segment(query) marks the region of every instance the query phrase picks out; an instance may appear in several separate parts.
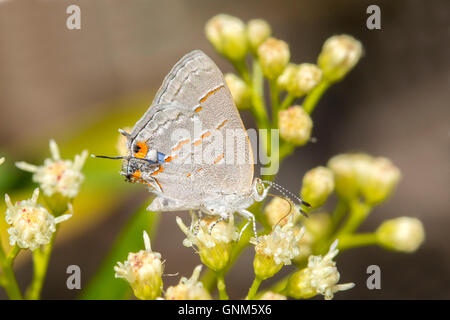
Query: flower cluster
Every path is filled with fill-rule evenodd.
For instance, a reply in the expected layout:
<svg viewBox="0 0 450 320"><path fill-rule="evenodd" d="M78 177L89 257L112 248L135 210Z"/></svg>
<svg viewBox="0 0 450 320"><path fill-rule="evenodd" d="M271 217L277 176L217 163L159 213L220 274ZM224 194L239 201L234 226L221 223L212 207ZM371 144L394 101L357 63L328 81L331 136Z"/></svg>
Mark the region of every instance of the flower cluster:
<svg viewBox="0 0 450 320"><path fill-rule="evenodd" d="M24 162L17 162L16 166L21 169L33 173L33 181L39 184L45 195L50 197L55 194L59 194L70 199L75 197L78 193L84 177L81 171L88 154L87 150L84 150L80 155L76 155L74 161L61 159L58 147L54 140L50 140L50 149L52 158L46 159L41 167Z"/></svg>
<svg viewBox="0 0 450 320"><path fill-rule="evenodd" d="M194 270L191 278L182 277L178 285L169 287L166 292L164 297L168 300L210 300L212 299L208 291L204 287L202 283L198 281L202 269L202 265L198 265Z"/></svg>
<svg viewBox="0 0 450 320"><path fill-rule="evenodd" d="M178 216L176 220L180 228L185 234L187 237L182 243L187 247L195 247L199 254L202 262L207 266L213 270L220 271L226 266L230 258L232 245L238 238L238 234L234 225L234 217L231 215L228 222L217 220L220 218L210 217L199 220L197 220L194 215L189 229Z"/></svg>
<svg viewBox="0 0 450 320"><path fill-rule="evenodd" d="M301 299L310 298L320 294L324 296L326 300L330 300L336 292L350 289L354 287L354 283L338 284L340 277L340 275L336 267L336 263L332 259L338 254L337 245L337 240L331 246L328 252L324 257L320 256L310 256L309 258L307 267L293 274L289 280L288 285L286 289L289 295L297 299Z"/></svg>
<svg viewBox="0 0 450 320"><path fill-rule="evenodd" d="M290 221L282 226L278 225L275 226L270 234L258 238L251 241L255 246L255 250L254 269L256 277L263 280L271 277L281 269L283 265L290 265L292 260L300 253L299 248L299 242L302 237L304 230L296 230L292 221Z"/></svg>
<svg viewBox="0 0 450 320"><path fill-rule="evenodd" d="M136 297L145 300L153 300L160 296L162 291L162 284L163 264L160 254L151 250L151 244L148 234L144 231L143 237L144 237L145 250L141 250L136 253L129 253L127 259L124 263L118 262L118 265L114 267L115 275L116 278L122 278L128 281Z"/></svg>
<svg viewBox="0 0 450 320"><path fill-rule="evenodd" d="M401 177L400 171L389 159L381 157L375 158L369 155L360 153L352 154L341 154L331 158L327 166L333 171L335 183L335 189L338 195L346 199L353 199L362 196L369 204L376 205L386 200L396 187Z"/></svg>
<svg viewBox="0 0 450 320"><path fill-rule="evenodd" d="M56 225L70 218L73 214L67 214L59 216L55 218L45 207L37 203L40 189L36 188L33 193L32 198L27 200L19 201L13 205L8 194L5 195L5 201L7 205L6 218L6 222L11 226L8 230L10 237L10 243L13 247L16 243L20 248L34 250L40 246L45 245L49 243L53 234L56 230Z"/></svg>

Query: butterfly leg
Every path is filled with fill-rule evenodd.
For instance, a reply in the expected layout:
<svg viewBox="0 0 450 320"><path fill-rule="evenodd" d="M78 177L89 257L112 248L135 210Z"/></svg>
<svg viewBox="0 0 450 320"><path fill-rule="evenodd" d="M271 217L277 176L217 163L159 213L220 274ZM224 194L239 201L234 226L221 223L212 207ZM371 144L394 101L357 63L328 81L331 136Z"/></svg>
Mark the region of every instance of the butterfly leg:
<svg viewBox="0 0 450 320"><path fill-rule="evenodd" d="M256 230L256 220L254 216L251 212L244 209L242 209L237 211L241 216L248 220L248 222L244 227L242 231L241 229L241 235L242 233L250 222L250 220L253 224L253 230L255 238L255 239L259 239L258 238Z"/></svg>

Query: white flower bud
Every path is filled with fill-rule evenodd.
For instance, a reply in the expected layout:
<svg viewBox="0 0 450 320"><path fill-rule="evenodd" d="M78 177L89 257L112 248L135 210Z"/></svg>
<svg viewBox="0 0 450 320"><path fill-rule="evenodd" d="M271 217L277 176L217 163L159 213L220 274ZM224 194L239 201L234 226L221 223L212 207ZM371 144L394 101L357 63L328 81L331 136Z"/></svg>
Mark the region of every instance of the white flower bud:
<svg viewBox="0 0 450 320"><path fill-rule="evenodd" d="M262 70L264 75L269 79L275 79L283 72L289 61L290 57L289 45L285 42L271 37L259 46L258 51L258 55Z"/></svg>
<svg viewBox="0 0 450 320"><path fill-rule="evenodd" d="M334 188L334 183L333 172L329 169L325 167L320 166L315 168L308 171L303 178L303 182L301 192L301 198L310 204L314 208L322 206L330 195Z"/></svg>
<svg viewBox="0 0 450 320"><path fill-rule="evenodd" d="M276 293L271 291L267 291L258 299L261 300L287 300L287 297L278 293Z"/></svg>
<svg viewBox="0 0 450 320"><path fill-rule="evenodd" d="M248 49L247 40L247 35L245 25L240 19L226 14L219 14L210 19L207 23L205 29L206 35L209 40L217 51L226 57L233 61L236 61L244 59Z"/></svg>
<svg viewBox="0 0 450 320"><path fill-rule="evenodd" d="M322 70L324 78L330 81L337 81L343 78L357 63L361 57L363 52L362 45L358 40L348 35L336 35L338 36L333 36L326 40L324 44L321 52L318 58L318 64Z"/></svg>
<svg viewBox="0 0 450 320"><path fill-rule="evenodd" d="M269 24L265 20L259 19L252 19L247 24L247 34L249 43L252 50L256 52L258 48L266 39L270 37L271 33L271 29Z"/></svg>
<svg viewBox="0 0 450 320"><path fill-rule="evenodd" d="M154 300L161 295L163 285L162 281L163 265L160 254L156 252L152 252L151 247L150 240L147 233L144 230L144 238L145 250L141 250L136 253L129 253L127 261L123 263L119 262L114 268L116 278L122 278L128 281L136 297L142 300Z"/></svg>
<svg viewBox="0 0 450 320"><path fill-rule="evenodd" d="M5 158L3 157L1 158L0 159L0 165L1 165L5 162Z"/></svg>
<svg viewBox="0 0 450 320"><path fill-rule="evenodd" d="M198 281L202 267L203 266L199 265L194 270L191 278L182 277L178 285L169 287L166 291L165 296L166 300L210 300L212 299L208 291L204 288L202 282Z"/></svg>
<svg viewBox="0 0 450 320"><path fill-rule="evenodd" d="M320 81L322 76L322 72L317 66L313 64L303 63L298 66L295 75L291 84L288 88L289 92L298 97L302 96L308 93L316 86L317 86Z"/></svg>
<svg viewBox="0 0 450 320"><path fill-rule="evenodd" d="M289 222L292 218L291 215L294 215L293 220L294 224L299 217L300 213L295 205L287 201L285 198L275 197L268 203L264 209L265 214L268 222L271 227L273 227L278 224L282 226Z"/></svg>
<svg viewBox="0 0 450 320"><path fill-rule="evenodd" d="M305 144L309 141L311 134L313 123L311 117L304 111L302 107L296 105L288 108L279 112L279 124L280 136L285 140L296 145L300 146Z"/></svg>
<svg viewBox="0 0 450 320"><path fill-rule="evenodd" d="M245 109L251 107L251 91L247 84L238 76L232 73L227 73L225 76L225 80L228 87L229 88L236 106L240 109Z"/></svg>
<svg viewBox="0 0 450 320"><path fill-rule="evenodd" d="M5 201L7 205L6 218L6 222L11 226L8 230L10 237L10 244L13 245L17 244L21 248L34 250L40 246L48 244L50 241L52 236L56 229L56 224L57 224L70 218L71 214L62 215L56 218L49 213L46 208L37 203L40 189L36 188L31 199L17 202L13 205L9 196L5 193Z"/></svg>
<svg viewBox="0 0 450 320"><path fill-rule="evenodd" d="M383 222L377 229L376 234L379 244L384 247L391 250L410 253L416 251L424 241L425 237L425 233L423 225L419 219L408 217L400 217Z"/></svg>

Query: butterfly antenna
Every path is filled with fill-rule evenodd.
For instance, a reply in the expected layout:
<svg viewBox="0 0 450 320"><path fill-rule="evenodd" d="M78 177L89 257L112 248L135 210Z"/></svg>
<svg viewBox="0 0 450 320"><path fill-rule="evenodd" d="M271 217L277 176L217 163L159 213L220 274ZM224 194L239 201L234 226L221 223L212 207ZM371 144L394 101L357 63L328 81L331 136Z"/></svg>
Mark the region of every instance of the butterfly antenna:
<svg viewBox="0 0 450 320"><path fill-rule="evenodd" d="M115 160L120 159L126 159L129 157L119 156L113 157L101 155L97 155L91 154L91 157L94 158L98 158L111 159Z"/></svg>
<svg viewBox="0 0 450 320"><path fill-rule="evenodd" d="M283 195L285 199L289 199L290 200L292 198L296 200L302 205L307 206L305 207L311 208L311 205L285 188L278 184L274 182L270 181L263 181L261 182L266 183L277 190ZM299 211L306 217L308 217L308 214L299 207Z"/></svg>

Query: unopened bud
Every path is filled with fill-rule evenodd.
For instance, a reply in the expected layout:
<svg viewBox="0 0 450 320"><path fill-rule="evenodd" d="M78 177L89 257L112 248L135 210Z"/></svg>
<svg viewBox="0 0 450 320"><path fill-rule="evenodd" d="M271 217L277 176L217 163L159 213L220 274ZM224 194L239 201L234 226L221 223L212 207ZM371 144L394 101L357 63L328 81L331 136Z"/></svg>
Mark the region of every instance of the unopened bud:
<svg viewBox="0 0 450 320"><path fill-rule="evenodd" d="M269 24L265 20L259 19L253 19L248 22L247 27L247 34L249 43L252 50L256 52L258 48L266 39L270 37L271 33L271 29Z"/></svg>
<svg viewBox="0 0 450 320"><path fill-rule="evenodd" d="M309 141L311 134L313 123L310 116L304 111L302 107L298 106L293 106L279 112L279 124L280 136L285 140L298 146L304 145Z"/></svg>
<svg viewBox="0 0 450 320"><path fill-rule="evenodd" d="M258 51L258 55L262 70L264 75L269 79L275 79L282 73L289 61L290 57L289 45L285 42L271 37L259 46Z"/></svg>
<svg viewBox="0 0 450 320"><path fill-rule="evenodd" d="M376 234L379 244L384 247L391 250L410 253L416 251L423 242L425 238L425 231L422 223L418 218L404 217L384 221L377 229Z"/></svg>

